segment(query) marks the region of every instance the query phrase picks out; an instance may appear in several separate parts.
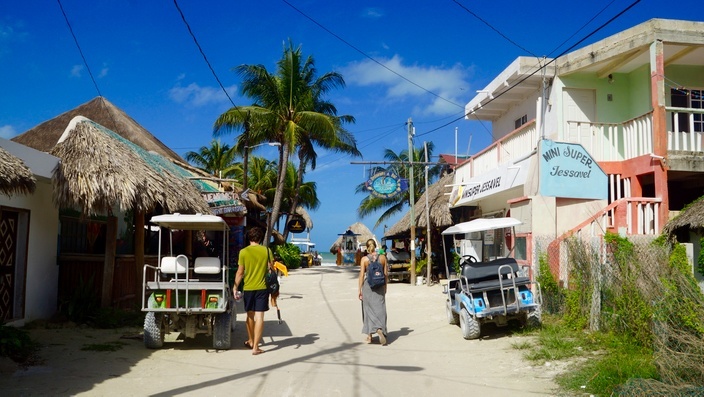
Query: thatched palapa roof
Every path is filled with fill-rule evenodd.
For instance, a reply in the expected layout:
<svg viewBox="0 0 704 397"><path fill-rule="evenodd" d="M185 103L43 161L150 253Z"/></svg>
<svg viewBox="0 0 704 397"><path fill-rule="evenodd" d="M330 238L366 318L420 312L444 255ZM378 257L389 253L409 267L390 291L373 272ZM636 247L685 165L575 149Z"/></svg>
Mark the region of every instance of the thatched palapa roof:
<svg viewBox="0 0 704 397"><path fill-rule="evenodd" d="M704 230L704 195L690 204L684 209L674 218L665 224L663 228L663 233L669 235L673 235L678 229L683 228L698 230Z"/></svg>
<svg viewBox="0 0 704 397"><path fill-rule="evenodd" d="M430 222L432 227L441 227L453 225L453 221L450 212L448 195L453 188L445 186L453 183L454 174L451 173L444 176L428 187L428 189L417 201L414 206L415 224L417 228L423 228L427 227L426 214L426 196L427 194L428 200ZM390 237L402 235L410 233L410 209L399 221L386 231L385 237Z"/></svg>
<svg viewBox="0 0 704 397"><path fill-rule="evenodd" d="M168 159L185 162L179 155L174 152L124 112L103 97L98 97L39 125L11 139L11 140L44 152L50 152L58 142L66 127L75 116L83 116L107 128L133 143L149 151L155 152Z"/></svg>
<svg viewBox="0 0 704 397"><path fill-rule="evenodd" d="M33 193L36 187L36 180L30 169L26 166L22 160L8 152L5 148L0 147L0 193L10 196L13 194L26 194Z"/></svg>
<svg viewBox="0 0 704 397"><path fill-rule="evenodd" d="M302 218L305 221L307 229L312 230L313 228L313 222L309 214L303 207L299 206L296 209L296 214Z"/></svg>
<svg viewBox="0 0 704 397"><path fill-rule="evenodd" d="M68 125L50 154L61 158L61 163L54 173L54 201L60 208L76 208L86 215L104 213L116 206L125 211L130 210L150 211L159 204L168 212L192 212L211 213L206 203L193 183L201 183L206 190L206 184L196 181L192 182L187 179L191 174L160 155L147 151L110 130L84 117L75 117Z"/></svg>
<svg viewBox="0 0 704 397"><path fill-rule="evenodd" d="M375 236L370 229L360 222L356 222L347 228L345 232L350 231L353 233L358 235L357 237L358 241L362 241L363 242L373 238L375 238ZM336 247L341 245L343 236L339 236L335 241L330 248L330 253L337 253Z"/></svg>

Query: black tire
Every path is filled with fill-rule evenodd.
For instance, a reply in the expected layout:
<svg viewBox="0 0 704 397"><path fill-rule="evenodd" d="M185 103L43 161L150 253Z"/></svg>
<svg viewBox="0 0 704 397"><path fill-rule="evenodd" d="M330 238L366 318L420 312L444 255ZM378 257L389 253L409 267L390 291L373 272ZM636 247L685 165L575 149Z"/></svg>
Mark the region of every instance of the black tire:
<svg viewBox="0 0 704 397"><path fill-rule="evenodd" d="M453 325L457 325L459 322L459 315L452 310L452 307L450 301L446 301L446 308L447 320L449 324Z"/></svg>
<svg viewBox="0 0 704 397"><path fill-rule="evenodd" d="M164 332L162 326L164 317L164 313L147 312L144 323L144 333L143 337L145 348L156 349L163 347L164 337Z"/></svg>
<svg viewBox="0 0 704 397"><path fill-rule="evenodd" d="M232 298L229 303L230 312L231 320L231 330L233 333L236 329L236 303Z"/></svg>
<svg viewBox="0 0 704 397"><path fill-rule="evenodd" d="M460 326L462 333L463 338L468 340L473 339L479 338L481 331L479 322L473 317L469 313L466 308L462 308L460 314Z"/></svg>
<svg viewBox="0 0 704 397"><path fill-rule="evenodd" d="M231 346L231 314L228 312L222 312L224 313L214 314L213 339L213 348L217 350L229 350Z"/></svg>
<svg viewBox="0 0 704 397"><path fill-rule="evenodd" d="M525 324L527 328L532 329L540 328L542 324L541 317L541 311L542 310L538 309L534 311L527 314L526 320L526 324Z"/></svg>

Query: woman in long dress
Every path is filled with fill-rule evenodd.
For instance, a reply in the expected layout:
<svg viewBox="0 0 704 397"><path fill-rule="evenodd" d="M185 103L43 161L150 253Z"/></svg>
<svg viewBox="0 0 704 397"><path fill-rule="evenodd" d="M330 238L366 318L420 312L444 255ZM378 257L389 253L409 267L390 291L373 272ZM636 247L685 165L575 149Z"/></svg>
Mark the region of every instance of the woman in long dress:
<svg viewBox="0 0 704 397"><path fill-rule="evenodd" d="M367 255L362 258L360 264L360 269L358 281L359 285L359 298L362 302L363 327L361 332L367 335L366 343L372 343L373 334L377 334L381 345L386 345L387 325L387 314L386 310L385 297L388 280L388 272L386 259L385 255L379 255L376 250L376 243L372 238L366 242L366 249ZM385 281L384 285L373 289L370 286L366 281L367 269L371 261L379 261L384 271Z"/></svg>

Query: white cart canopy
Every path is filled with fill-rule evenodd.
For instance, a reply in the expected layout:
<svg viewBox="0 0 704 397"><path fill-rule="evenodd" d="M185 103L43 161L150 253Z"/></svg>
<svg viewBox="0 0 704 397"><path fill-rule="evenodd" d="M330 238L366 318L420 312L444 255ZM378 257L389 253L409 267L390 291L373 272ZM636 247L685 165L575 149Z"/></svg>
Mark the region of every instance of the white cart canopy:
<svg viewBox="0 0 704 397"><path fill-rule="evenodd" d="M182 214L177 213L171 214L158 215L151 218L151 223L171 229L180 230L207 230L222 231L227 229L227 224L220 216L201 214Z"/></svg>
<svg viewBox="0 0 704 397"><path fill-rule="evenodd" d="M442 232L442 235L464 234L474 232L484 231L516 226L523 223L515 218L507 217L501 218L480 218L470 221L454 225Z"/></svg>

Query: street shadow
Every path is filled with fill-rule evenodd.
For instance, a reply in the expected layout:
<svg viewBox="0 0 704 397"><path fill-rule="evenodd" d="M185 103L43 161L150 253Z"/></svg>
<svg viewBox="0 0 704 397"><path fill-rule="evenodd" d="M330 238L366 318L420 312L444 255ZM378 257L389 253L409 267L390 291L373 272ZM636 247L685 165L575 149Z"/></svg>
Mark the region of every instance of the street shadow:
<svg viewBox="0 0 704 397"><path fill-rule="evenodd" d="M413 330L407 327L402 327L401 329L393 331L388 331L387 338L387 344L390 344L403 337L410 335L413 331Z"/></svg>

